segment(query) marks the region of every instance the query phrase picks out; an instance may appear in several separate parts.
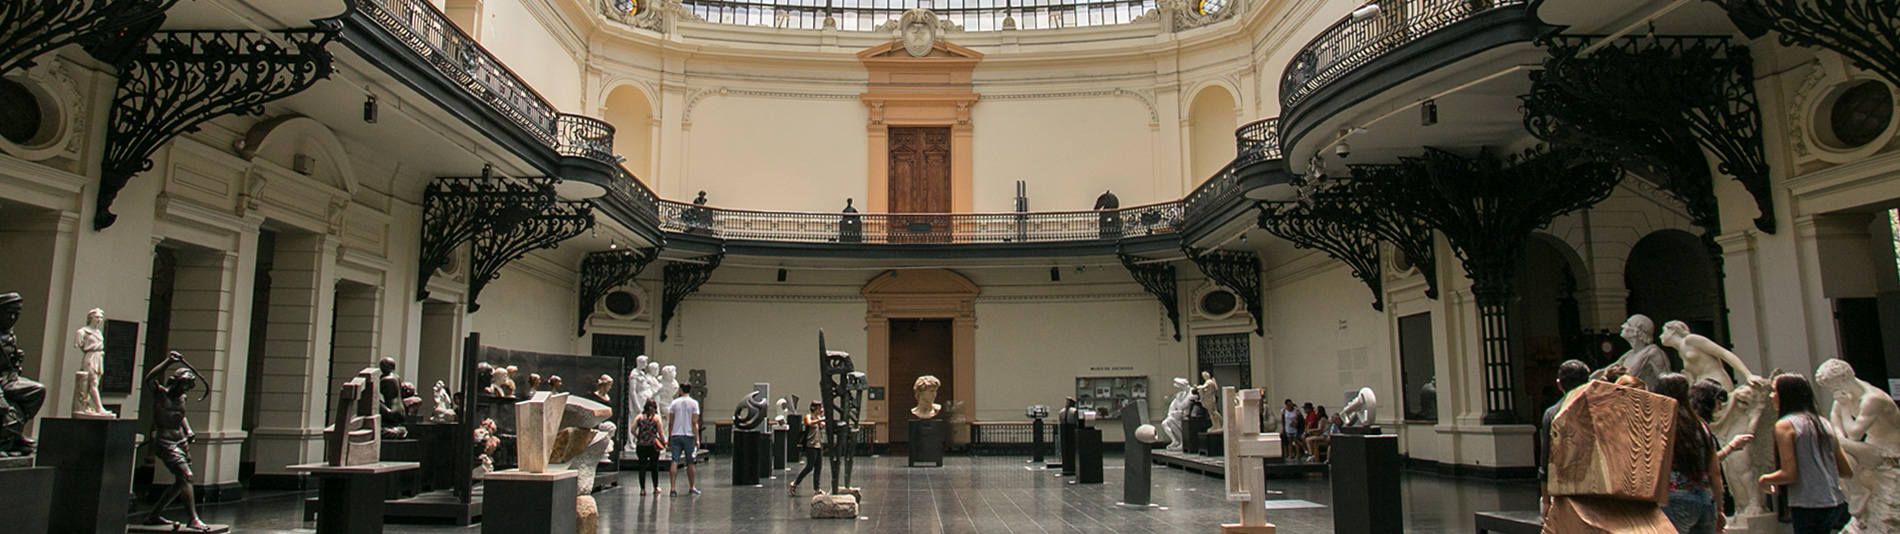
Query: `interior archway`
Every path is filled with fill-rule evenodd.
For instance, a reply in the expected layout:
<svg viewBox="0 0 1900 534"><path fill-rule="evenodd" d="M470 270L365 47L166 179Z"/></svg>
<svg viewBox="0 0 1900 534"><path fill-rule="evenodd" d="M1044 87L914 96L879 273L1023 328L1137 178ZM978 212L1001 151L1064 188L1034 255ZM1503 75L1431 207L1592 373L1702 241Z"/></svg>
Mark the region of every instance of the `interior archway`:
<svg viewBox="0 0 1900 534"><path fill-rule="evenodd" d="M1520 380L1518 406L1532 410L1525 414L1535 417L1562 396L1555 384L1557 367L1565 360L1582 357L1586 348L1581 345L1581 313L1578 299L1579 281L1587 278L1581 259L1564 242L1545 234L1534 234L1526 241L1525 254L1512 281L1516 296L1510 312L1510 337Z"/></svg>
<svg viewBox="0 0 1900 534"><path fill-rule="evenodd" d="M1720 332L1720 284L1709 250L1697 236L1681 230L1666 229L1654 232L1642 238L1631 248L1624 271L1625 288L1629 291L1627 310L1629 314L1643 314L1649 317L1658 328L1670 321L1679 320L1689 325L1692 331L1723 341L1727 340L1724 332Z"/></svg>
<svg viewBox="0 0 1900 534"><path fill-rule="evenodd" d="M950 349L947 353L951 373L936 401L950 410L949 442L968 443L968 417L975 412L975 334L976 322L974 301L980 290L973 282L958 273L945 269L887 270L874 278L861 289L867 305L865 374L871 388L884 387L888 396L883 400L868 400L862 421L877 423L880 442L891 442L902 433L896 430L912 417L908 411L912 406L902 406L891 401L897 398L907 398L916 376L895 374L922 367L911 365L893 366L893 324L909 329L921 322L948 322ZM901 389L906 390L904 395L891 395Z"/></svg>
<svg viewBox="0 0 1900 534"><path fill-rule="evenodd" d="M638 88L631 85L622 85L612 90L606 97L604 119L615 127L614 146L615 152L626 159L623 165L626 169L651 184L652 164L653 113L647 95Z"/></svg>
<svg viewBox="0 0 1900 534"><path fill-rule="evenodd" d="M1189 146L1191 176L1187 177L1191 184L1198 184L1213 176L1234 159L1236 153L1234 131L1238 127L1236 113L1236 101L1231 93L1224 87L1212 84L1197 93L1190 106L1189 113L1190 121Z"/></svg>

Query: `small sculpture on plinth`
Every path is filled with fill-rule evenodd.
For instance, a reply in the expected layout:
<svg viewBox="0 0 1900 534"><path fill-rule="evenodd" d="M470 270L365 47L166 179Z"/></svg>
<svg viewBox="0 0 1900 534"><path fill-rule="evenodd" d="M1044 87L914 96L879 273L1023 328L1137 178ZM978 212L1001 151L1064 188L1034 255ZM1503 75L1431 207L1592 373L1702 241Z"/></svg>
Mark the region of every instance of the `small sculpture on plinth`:
<svg viewBox="0 0 1900 534"><path fill-rule="evenodd" d="M95 308L88 312L86 325L76 330L74 346L82 352L81 367L75 374L75 387L71 413L77 418L117 418L116 414L105 408L99 393L99 384L103 374L103 365L105 314L103 310Z"/></svg>
<svg viewBox="0 0 1900 534"><path fill-rule="evenodd" d="M1716 380L1724 390L1732 390L1736 384L1724 364L1743 374L1745 381L1756 377L1749 368L1738 356L1706 337L1691 333L1685 322L1671 321L1664 325L1660 344L1677 350L1683 362L1683 374L1689 375L1691 383L1706 378Z"/></svg>
<svg viewBox="0 0 1900 534"><path fill-rule="evenodd" d="M1168 412L1163 422L1163 427L1169 440L1166 450L1172 452L1184 452L1185 445L1186 424L1190 407L1193 403L1191 390L1193 385L1185 378L1178 377L1173 380L1173 384L1177 389L1177 393L1170 402Z"/></svg>
<svg viewBox="0 0 1900 534"><path fill-rule="evenodd" d="M1844 532L1900 532L1900 496L1891 490L1900 486L1900 409L1886 392L1858 378L1850 365L1841 359L1828 359L1815 372L1816 384L1831 391L1833 399L1830 421L1841 437L1841 447L1853 462L1855 475L1843 482L1853 520Z"/></svg>
<svg viewBox="0 0 1900 534"><path fill-rule="evenodd" d="M734 431L758 432L763 429L766 417L766 405L764 396L755 390L744 395L734 412L733 421Z"/></svg>
<svg viewBox="0 0 1900 534"><path fill-rule="evenodd" d="M1199 401L1211 421L1211 425L1206 432L1210 434L1222 432L1224 426L1219 403L1221 389L1217 381L1209 372L1203 371L1201 375L1203 383L1194 390L1199 396Z"/></svg>
<svg viewBox="0 0 1900 534"><path fill-rule="evenodd" d="M354 378L339 387L333 424L325 429L325 460L330 466L337 467L373 464L379 461L383 432L381 426L383 417L376 387L379 382L380 368L365 368Z"/></svg>
<svg viewBox="0 0 1900 534"><path fill-rule="evenodd" d="M1670 363L1668 357L1655 342L1655 326L1653 320L1642 314L1636 314L1629 317L1621 327L1621 337L1630 344L1630 349L1612 364L1622 365L1628 374L1633 375L1645 384L1652 383L1664 373L1670 372ZM1609 366L1592 373L1592 379L1602 379Z"/></svg>
<svg viewBox="0 0 1900 534"><path fill-rule="evenodd" d="M1370 387L1362 387L1354 398L1341 409L1340 413L1346 426L1358 428L1370 428L1376 430L1375 421L1378 404L1376 395Z"/></svg>
<svg viewBox="0 0 1900 534"><path fill-rule="evenodd" d="M532 393L530 398L516 403L516 461L519 471L526 473L542 473L547 471L551 452L568 402L568 393L552 394L538 390Z"/></svg>
<svg viewBox="0 0 1900 534"><path fill-rule="evenodd" d="M486 390L487 395L502 398L514 398L516 393L511 371L512 367L495 367L490 370L490 383Z"/></svg>
<svg viewBox="0 0 1900 534"><path fill-rule="evenodd" d="M611 394L614 383L612 376L606 374L602 374L597 378L595 388L593 393L597 400L603 403L611 403Z"/></svg>
<svg viewBox="0 0 1900 534"><path fill-rule="evenodd" d="M186 401L188 393L198 382L205 382L206 394L210 392L210 384L176 351L169 353L166 360L149 370L144 380L154 397L153 427L148 437L155 456L175 480L162 494L143 522L147 525L166 525L181 531L211 532L221 527L202 523L195 507L194 485L195 481L190 451L195 435L187 418ZM160 514L176 500L181 498L188 514L183 522L167 519Z"/></svg>
<svg viewBox="0 0 1900 534"><path fill-rule="evenodd" d="M789 430L788 415L790 412L790 401L783 396L775 401L775 414L772 420L771 427L774 431Z"/></svg>
<svg viewBox="0 0 1900 534"><path fill-rule="evenodd" d="M914 384L914 392L917 404L910 412L915 416L922 419L930 419L935 417L942 407L934 402L941 385L941 381L932 375L924 375L917 378Z"/></svg>
<svg viewBox="0 0 1900 534"><path fill-rule="evenodd" d="M458 419L451 396L444 382L438 379L433 386L432 395L434 407L429 421L435 423L455 423Z"/></svg>
<svg viewBox="0 0 1900 534"><path fill-rule="evenodd" d="M23 311L23 297L17 293L0 294L0 457L30 456L34 451L34 440L25 436L44 401L45 390L44 385L20 375L26 354L18 345L13 329Z"/></svg>
<svg viewBox="0 0 1900 534"><path fill-rule="evenodd" d="M418 420L422 419L421 409L421 405L423 401L418 395L418 391L416 386L413 382L403 381L400 387L401 397L400 402L405 420L413 419Z"/></svg>
<svg viewBox="0 0 1900 534"><path fill-rule="evenodd" d="M384 358L379 361L377 369L380 376L375 383L376 408L381 418L380 425L383 439L404 439L407 435L407 411L404 405L404 396L401 386L401 377L396 373L397 365L393 358Z"/></svg>

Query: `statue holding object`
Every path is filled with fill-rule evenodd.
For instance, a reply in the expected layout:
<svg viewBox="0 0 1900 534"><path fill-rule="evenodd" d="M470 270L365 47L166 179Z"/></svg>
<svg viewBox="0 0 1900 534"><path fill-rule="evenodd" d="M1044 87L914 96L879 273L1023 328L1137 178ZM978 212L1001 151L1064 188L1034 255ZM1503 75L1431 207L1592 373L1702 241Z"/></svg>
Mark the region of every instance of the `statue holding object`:
<svg viewBox="0 0 1900 534"><path fill-rule="evenodd" d="M75 374L75 386L72 408L73 416L81 418L117 418L115 414L104 407L99 391L99 384L103 374L104 330L105 313L96 307L88 312L86 325L76 330L74 346L82 352L81 367Z"/></svg>
<svg viewBox="0 0 1900 534"><path fill-rule="evenodd" d="M148 390L154 394L154 408L153 427L147 441L152 445L155 458L169 471L175 481L163 493L143 522L147 525L170 525L174 530L203 532L213 531L214 527L201 522L195 506L194 485L195 480L190 451L195 435L189 423L186 410L186 397L196 383L204 382L207 396L211 385L176 351L168 353L167 359L151 369L145 377ZM183 522L166 519L160 513L181 497L188 514Z"/></svg>
<svg viewBox="0 0 1900 534"><path fill-rule="evenodd" d="M23 297L17 293L0 294L0 457L30 456L34 451L34 440L25 436L44 401L45 389L43 385L20 375L26 354L18 345L13 329L23 311Z"/></svg>

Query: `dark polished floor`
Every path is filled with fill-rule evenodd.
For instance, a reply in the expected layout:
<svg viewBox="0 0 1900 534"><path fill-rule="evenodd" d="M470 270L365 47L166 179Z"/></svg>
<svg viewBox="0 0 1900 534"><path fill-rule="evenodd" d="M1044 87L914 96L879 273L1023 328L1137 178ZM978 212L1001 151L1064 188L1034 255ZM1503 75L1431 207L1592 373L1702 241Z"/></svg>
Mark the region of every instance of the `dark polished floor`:
<svg viewBox="0 0 1900 534"><path fill-rule="evenodd" d="M702 496L677 498L640 496L632 473L623 473L621 486L595 494L601 510L601 532L918 532L1044 533L1049 532L1215 532L1220 523L1237 520L1236 506L1224 501L1224 484L1217 478L1159 467L1154 472L1153 500L1166 509L1133 510L1115 506L1122 494L1120 458L1110 456L1105 485L1069 486L1053 472L1027 469L1022 457L948 457L943 468L907 468L902 457L859 458L857 477L867 496L858 521L808 519L809 479L799 499L788 498L782 481L770 481L765 488L729 487L723 460L700 466ZM1472 512L1484 510L1525 510L1535 508L1536 494L1532 483L1450 479L1410 472L1404 477L1405 521L1409 533L1473 532ZM1269 504L1269 519L1287 534L1331 534L1330 482L1320 476L1303 478L1269 480L1269 488L1285 492ZM300 493L254 494L244 502L203 508L207 521L232 524L236 533L309 532L315 525L300 522ZM481 528L440 525L388 525L386 533L476 532Z"/></svg>

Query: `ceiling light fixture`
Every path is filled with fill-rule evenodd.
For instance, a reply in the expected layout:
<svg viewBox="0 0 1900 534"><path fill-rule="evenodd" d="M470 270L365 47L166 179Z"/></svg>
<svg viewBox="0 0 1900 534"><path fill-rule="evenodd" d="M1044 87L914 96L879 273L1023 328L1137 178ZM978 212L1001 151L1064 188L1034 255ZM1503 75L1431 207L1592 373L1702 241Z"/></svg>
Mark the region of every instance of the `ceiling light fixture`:
<svg viewBox="0 0 1900 534"><path fill-rule="evenodd" d="M1420 108L1421 126L1432 126L1438 123L1438 108L1434 100L1429 99L1422 102Z"/></svg>
<svg viewBox="0 0 1900 534"><path fill-rule="evenodd" d="M368 94L363 105L363 120L365 123L374 124L378 122L378 104L377 97L373 94Z"/></svg>

